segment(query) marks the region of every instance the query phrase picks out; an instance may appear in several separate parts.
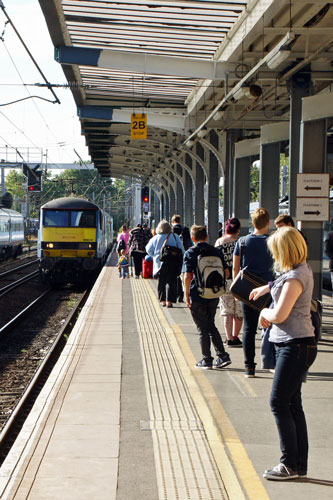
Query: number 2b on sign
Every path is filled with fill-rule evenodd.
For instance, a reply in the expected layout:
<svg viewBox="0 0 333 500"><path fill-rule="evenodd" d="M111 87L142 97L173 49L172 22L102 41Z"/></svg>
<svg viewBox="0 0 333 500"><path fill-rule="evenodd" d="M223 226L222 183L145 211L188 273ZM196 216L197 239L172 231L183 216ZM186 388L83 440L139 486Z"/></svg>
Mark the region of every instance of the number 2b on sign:
<svg viewBox="0 0 333 500"><path fill-rule="evenodd" d="M132 114L131 117L131 139L147 139L147 115L145 114Z"/></svg>

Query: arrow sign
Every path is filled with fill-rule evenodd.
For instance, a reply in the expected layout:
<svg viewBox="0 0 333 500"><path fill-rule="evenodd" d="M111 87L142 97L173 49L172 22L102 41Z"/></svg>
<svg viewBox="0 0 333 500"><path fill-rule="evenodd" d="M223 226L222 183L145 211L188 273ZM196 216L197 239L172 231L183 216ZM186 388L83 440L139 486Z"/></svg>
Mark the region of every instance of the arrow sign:
<svg viewBox="0 0 333 500"><path fill-rule="evenodd" d="M324 221L329 220L329 198L324 198L298 197L296 200L296 219L303 221Z"/></svg>
<svg viewBox="0 0 333 500"><path fill-rule="evenodd" d="M330 175L327 173L301 173L297 175L296 197L304 197L306 196L311 197L315 196L322 197L329 197L330 181Z"/></svg>

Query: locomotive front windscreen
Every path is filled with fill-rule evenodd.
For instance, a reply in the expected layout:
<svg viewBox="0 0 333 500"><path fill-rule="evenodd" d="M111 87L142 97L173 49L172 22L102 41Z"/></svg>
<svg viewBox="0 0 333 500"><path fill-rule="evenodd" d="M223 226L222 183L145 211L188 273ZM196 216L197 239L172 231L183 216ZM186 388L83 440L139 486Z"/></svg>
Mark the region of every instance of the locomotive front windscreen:
<svg viewBox="0 0 333 500"><path fill-rule="evenodd" d="M77 227L96 228L96 211L92 210L81 210L83 211L75 210L44 210L43 217L43 223L44 227Z"/></svg>

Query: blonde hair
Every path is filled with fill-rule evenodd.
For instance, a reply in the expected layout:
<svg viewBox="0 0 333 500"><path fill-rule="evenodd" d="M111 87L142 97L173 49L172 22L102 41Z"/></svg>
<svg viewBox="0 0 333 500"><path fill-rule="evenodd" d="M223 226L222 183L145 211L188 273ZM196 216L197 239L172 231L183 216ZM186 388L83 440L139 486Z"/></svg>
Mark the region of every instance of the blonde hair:
<svg viewBox="0 0 333 500"><path fill-rule="evenodd" d="M280 270L286 272L294 268L299 264L306 261L308 252L306 243L303 236L297 229L288 226L284 226L272 234L267 240L267 245L273 257L275 270Z"/></svg>
<svg viewBox="0 0 333 500"><path fill-rule="evenodd" d="M251 215L252 223L255 228L259 230L263 229L263 228L269 224L270 217L269 212L265 209L261 207L258 207Z"/></svg>

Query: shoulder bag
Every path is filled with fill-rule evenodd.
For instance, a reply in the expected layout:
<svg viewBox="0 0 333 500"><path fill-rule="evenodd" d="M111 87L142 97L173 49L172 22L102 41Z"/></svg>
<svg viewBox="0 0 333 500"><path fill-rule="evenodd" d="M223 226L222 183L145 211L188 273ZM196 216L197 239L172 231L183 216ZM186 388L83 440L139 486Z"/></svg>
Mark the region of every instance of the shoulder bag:
<svg viewBox="0 0 333 500"><path fill-rule="evenodd" d="M268 284L268 282L252 273L244 269L240 269L239 273L235 278L230 287L230 291L234 297L238 299L257 311L260 311L264 308L268 306L271 301L271 295L268 293L255 301L249 299L249 295L251 291L255 288ZM240 239L240 264L242 267L242 249L245 245L245 238Z"/></svg>
<svg viewBox="0 0 333 500"><path fill-rule="evenodd" d="M161 262L166 264L171 267L175 267L177 271L177 277L181 274L182 265L183 261L183 254L181 249L176 246L167 245L167 242L171 233L169 233L163 244L161 248L160 257Z"/></svg>

